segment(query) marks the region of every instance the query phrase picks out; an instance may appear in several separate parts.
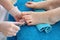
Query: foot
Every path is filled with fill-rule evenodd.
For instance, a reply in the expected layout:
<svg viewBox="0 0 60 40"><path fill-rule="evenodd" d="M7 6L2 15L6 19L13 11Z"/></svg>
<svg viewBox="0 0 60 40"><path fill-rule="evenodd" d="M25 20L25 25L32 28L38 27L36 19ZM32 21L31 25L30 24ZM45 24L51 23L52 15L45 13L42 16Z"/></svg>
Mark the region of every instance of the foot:
<svg viewBox="0 0 60 40"><path fill-rule="evenodd" d="M23 17L29 26L30 25L34 25L42 23L49 23L48 20L48 16L49 18L48 14L45 14L45 12L24 12L22 13Z"/></svg>

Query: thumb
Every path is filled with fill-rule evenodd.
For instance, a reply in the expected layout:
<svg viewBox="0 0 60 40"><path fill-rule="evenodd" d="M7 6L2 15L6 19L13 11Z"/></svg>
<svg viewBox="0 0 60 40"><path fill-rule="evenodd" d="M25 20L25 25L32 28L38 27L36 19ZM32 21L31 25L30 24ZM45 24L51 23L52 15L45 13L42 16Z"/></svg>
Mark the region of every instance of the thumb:
<svg viewBox="0 0 60 40"><path fill-rule="evenodd" d="M8 22L16 25L23 25L23 23L21 22Z"/></svg>
<svg viewBox="0 0 60 40"><path fill-rule="evenodd" d="M22 23L19 22L13 22L11 23L18 25Z"/></svg>
<svg viewBox="0 0 60 40"><path fill-rule="evenodd" d="M22 26L24 24L21 22L14 22L12 23L18 26Z"/></svg>

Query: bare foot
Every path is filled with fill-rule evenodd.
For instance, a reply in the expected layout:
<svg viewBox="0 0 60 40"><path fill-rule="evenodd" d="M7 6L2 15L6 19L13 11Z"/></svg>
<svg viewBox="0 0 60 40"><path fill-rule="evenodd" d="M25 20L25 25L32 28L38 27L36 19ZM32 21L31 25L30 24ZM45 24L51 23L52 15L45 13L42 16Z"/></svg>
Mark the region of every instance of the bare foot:
<svg viewBox="0 0 60 40"><path fill-rule="evenodd" d="M48 10L53 9L59 7L60 7L60 2L57 0L45 0L47 1L39 2L27 2L26 5L27 7L32 8L36 8L37 9L42 8L47 10L50 9Z"/></svg>
<svg viewBox="0 0 60 40"><path fill-rule="evenodd" d="M30 25L35 25L41 23L49 23L48 20L49 17L47 13L46 15L45 12L24 12L22 13L23 17L29 26Z"/></svg>

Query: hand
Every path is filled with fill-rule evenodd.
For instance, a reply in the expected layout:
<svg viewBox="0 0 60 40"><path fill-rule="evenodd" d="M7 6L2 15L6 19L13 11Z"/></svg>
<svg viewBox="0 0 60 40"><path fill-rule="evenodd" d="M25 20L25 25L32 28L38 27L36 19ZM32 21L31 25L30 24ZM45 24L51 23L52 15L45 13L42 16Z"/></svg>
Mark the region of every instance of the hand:
<svg viewBox="0 0 60 40"><path fill-rule="evenodd" d="M10 36L16 36L17 32L21 29L17 26L16 25L21 23L17 22L1 22L0 25L0 33L1 31L4 35L9 37Z"/></svg>
<svg viewBox="0 0 60 40"><path fill-rule="evenodd" d="M45 0L47 1L39 2L30 2L26 3L26 6L30 8L36 8L37 9L42 8L48 10L48 9L52 9L56 8L60 6L60 1L58 0Z"/></svg>
<svg viewBox="0 0 60 40"><path fill-rule="evenodd" d="M22 18L21 11L19 11L17 7L12 8L10 11L9 11L13 17L14 17L16 21L22 23L20 24L24 24L25 23L23 19Z"/></svg>

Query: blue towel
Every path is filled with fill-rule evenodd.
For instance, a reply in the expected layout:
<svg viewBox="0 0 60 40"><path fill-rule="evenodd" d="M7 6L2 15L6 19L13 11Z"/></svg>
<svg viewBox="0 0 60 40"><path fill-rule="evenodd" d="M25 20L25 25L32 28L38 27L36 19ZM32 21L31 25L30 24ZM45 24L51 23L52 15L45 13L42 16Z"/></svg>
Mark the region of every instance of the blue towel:
<svg viewBox="0 0 60 40"><path fill-rule="evenodd" d="M46 34L46 33L43 32L39 32L34 24L34 26L23 25L23 26L21 26L21 30L17 34L16 36L10 37L7 38L7 40L60 40L60 22L56 23L55 25L52 25L53 28L52 28L52 31ZM17 6L19 8L19 10L21 10L21 11L30 11L34 9L30 9L30 8L28 8L25 5L26 2L28 2L29 0L18 0L17 3L14 5ZM11 15L8 16L8 21L15 21L14 18ZM27 9L26 8L27 8Z"/></svg>
<svg viewBox="0 0 60 40"><path fill-rule="evenodd" d="M41 32L44 31L47 33L51 31L52 27L50 24L44 23L45 24L40 24L36 25L38 30ZM34 9L35 12L42 12L46 10L43 9ZM33 2L40 2L45 0L33 0Z"/></svg>

